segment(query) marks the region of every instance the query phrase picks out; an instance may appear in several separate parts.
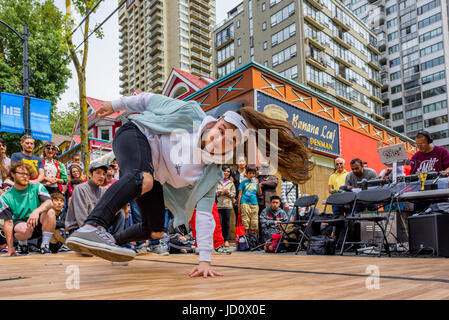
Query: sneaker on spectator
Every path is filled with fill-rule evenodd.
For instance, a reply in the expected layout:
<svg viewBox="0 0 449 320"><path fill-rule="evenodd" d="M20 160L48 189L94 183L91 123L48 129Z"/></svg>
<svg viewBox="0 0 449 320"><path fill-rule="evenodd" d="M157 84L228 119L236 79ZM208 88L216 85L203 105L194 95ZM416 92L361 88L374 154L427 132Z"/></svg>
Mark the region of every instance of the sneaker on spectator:
<svg viewBox="0 0 449 320"><path fill-rule="evenodd" d="M166 256L169 255L169 252L167 247L161 242L158 244L153 245L148 248L149 252L154 253L160 255Z"/></svg>
<svg viewBox="0 0 449 320"><path fill-rule="evenodd" d="M215 254L223 255L227 255L231 254L231 250L230 252L226 247L222 246L215 248Z"/></svg>
<svg viewBox="0 0 449 320"><path fill-rule="evenodd" d="M70 252L71 250L64 244L59 248L58 252Z"/></svg>
<svg viewBox="0 0 449 320"><path fill-rule="evenodd" d="M42 254L50 254L52 253L49 247L49 245L43 245L42 247L41 245L40 252Z"/></svg>
<svg viewBox="0 0 449 320"><path fill-rule="evenodd" d="M149 252L148 251L148 249L145 243L143 243L137 247L135 251L136 251L137 254L141 254Z"/></svg>
<svg viewBox="0 0 449 320"><path fill-rule="evenodd" d="M67 239L66 244L67 247L72 250L84 254L93 254L107 260L117 262L129 261L134 259L136 255L135 251L130 249L124 248L117 245L113 236L107 232L105 228L99 226L88 231L80 231L81 228L77 230Z"/></svg>
<svg viewBox="0 0 449 320"><path fill-rule="evenodd" d="M55 243L57 244L50 243L49 248L51 252L52 253L56 254L56 252L57 254L60 248L61 248L62 244L58 242L59 243Z"/></svg>
<svg viewBox="0 0 449 320"><path fill-rule="evenodd" d="M29 250L28 245L21 245L19 244L16 251L18 255L25 255L29 254Z"/></svg>

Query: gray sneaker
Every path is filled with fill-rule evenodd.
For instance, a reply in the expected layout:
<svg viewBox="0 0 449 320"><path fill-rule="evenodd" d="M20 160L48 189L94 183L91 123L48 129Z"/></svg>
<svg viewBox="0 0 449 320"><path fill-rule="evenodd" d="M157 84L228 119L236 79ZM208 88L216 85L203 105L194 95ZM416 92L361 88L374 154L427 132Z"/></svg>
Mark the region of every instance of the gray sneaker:
<svg viewBox="0 0 449 320"><path fill-rule="evenodd" d="M139 254L143 254L148 252L148 249L145 243L143 243L136 249L136 253Z"/></svg>
<svg viewBox="0 0 449 320"><path fill-rule="evenodd" d="M231 254L231 250L230 252L226 247L222 246L215 248L215 254L222 255L227 255Z"/></svg>
<svg viewBox="0 0 449 320"><path fill-rule="evenodd" d="M107 260L117 262L123 262L133 260L136 255L135 251L133 250L121 247L115 244L115 240L112 235L107 232L104 228L100 226L89 232L81 232L78 230L73 233L66 241L66 246L72 250L84 254L92 254Z"/></svg>
<svg viewBox="0 0 449 320"><path fill-rule="evenodd" d="M161 241L160 243L155 245L151 245L148 250L150 251L148 252L154 253L156 254L165 256L169 255L168 247L167 249Z"/></svg>

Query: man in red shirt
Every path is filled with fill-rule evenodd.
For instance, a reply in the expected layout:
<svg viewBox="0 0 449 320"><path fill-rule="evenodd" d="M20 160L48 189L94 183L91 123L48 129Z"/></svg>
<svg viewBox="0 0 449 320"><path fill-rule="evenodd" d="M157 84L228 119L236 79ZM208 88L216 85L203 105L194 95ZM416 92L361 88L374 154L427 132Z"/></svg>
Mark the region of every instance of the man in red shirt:
<svg viewBox="0 0 449 320"><path fill-rule="evenodd" d="M432 145L433 140L430 135L427 131L419 131L415 138L416 145L418 146L419 151L415 153L412 157L411 162L411 169L410 173L415 174L421 172L437 172L443 174L449 174L449 152L446 148Z"/></svg>

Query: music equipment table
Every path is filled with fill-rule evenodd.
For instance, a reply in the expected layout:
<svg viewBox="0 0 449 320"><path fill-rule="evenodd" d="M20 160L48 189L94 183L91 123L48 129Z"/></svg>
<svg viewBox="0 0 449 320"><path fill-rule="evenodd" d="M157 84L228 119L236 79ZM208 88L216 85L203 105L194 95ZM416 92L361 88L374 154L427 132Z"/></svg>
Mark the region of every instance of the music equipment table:
<svg viewBox="0 0 449 320"><path fill-rule="evenodd" d="M429 200L445 198L449 198L449 189L445 188L447 189L426 190L422 191L416 191L406 192L398 196L397 199L399 201L403 201L424 200Z"/></svg>

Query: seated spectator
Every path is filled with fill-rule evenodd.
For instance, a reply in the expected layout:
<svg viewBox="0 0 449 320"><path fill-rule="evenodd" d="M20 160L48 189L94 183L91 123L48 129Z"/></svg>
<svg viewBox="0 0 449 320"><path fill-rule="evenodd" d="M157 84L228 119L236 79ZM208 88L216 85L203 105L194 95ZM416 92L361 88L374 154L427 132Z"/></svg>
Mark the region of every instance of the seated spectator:
<svg viewBox="0 0 449 320"><path fill-rule="evenodd" d="M51 253L49 247L50 239L52 238L56 223L56 218L54 214L51 210L52 204L51 198L44 186L39 183L30 183L30 178L34 171L32 167L22 161L18 161L11 164L10 174L14 182L14 186L7 192L0 196L1 207L0 210L1 219L5 219L5 235L7 239L8 249L7 256L15 255L15 251L13 245L13 235L19 242L17 253L22 254L29 254L27 239L33 239L42 237L42 241L40 251L43 254Z"/></svg>
<svg viewBox="0 0 449 320"><path fill-rule="evenodd" d="M68 207L65 225L67 231L72 232L81 227L84 223L89 214L97 204L99 200L106 190L103 186L106 176L107 166L99 162L92 162L89 168L89 179L85 182L77 186L73 191L72 198Z"/></svg>
<svg viewBox="0 0 449 320"><path fill-rule="evenodd" d="M11 164L16 162L22 160L23 163L28 164L34 169L33 173L29 180L30 183L41 183L44 179L44 166L41 158L38 157L32 154L35 146L34 138L27 135L21 137L20 143L22 148L22 152L13 153L11 157Z"/></svg>
<svg viewBox="0 0 449 320"><path fill-rule="evenodd" d="M190 228L190 224L184 224L180 225L175 228L173 226L173 219L171 219L168 226L169 243L168 244L170 253L190 253L195 252L195 239L193 236L192 229Z"/></svg>
<svg viewBox="0 0 449 320"><path fill-rule="evenodd" d="M294 220L298 212L294 212L294 205L297 199L301 196L299 186L294 184L290 181L283 179L281 186L281 199L282 203L284 206L284 210L287 214L288 216L288 220L290 221Z"/></svg>
<svg viewBox="0 0 449 320"><path fill-rule="evenodd" d="M65 230L65 223L66 213L63 209L64 203L64 194L57 192L51 194L52 202L52 208L49 210L52 211L56 218L56 225L55 230L52 237L50 241L50 249L52 253L57 253L64 243L69 234Z"/></svg>
<svg viewBox="0 0 449 320"><path fill-rule="evenodd" d="M70 168L74 165L78 166L83 172L84 170L84 164L85 163L81 162L81 157L80 155L75 153L75 154L72 155L72 157L71 161L70 161L67 169L70 171Z"/></svg>
<svg viewBox="0 0 449 320"><path fill-rule="evenodd" d="M350 164L351 168L352 171L347 174L346 176L345 185L350 186L354 188L357 188L357 182L361 182L364 179L369 180L374 179L378 176L375 170L368 168L363 166L363 161L357 158L352 160Z"/></svg>
<svg viewBox="0 0 449 320"><path fill-rule="evenodd" d="M270 198L270 206L263 210L260 216L260 225L262 237L262 242L267 242L265 241L271 240L273 234L279 234L280 232L279 226L278 224L282 222L288 222L288 216L284 210L280 208L281 202L281 197L275 195Z"/></svg>
<svg viewBox="0 0 449 320"><path fill-rule="evenodd" d="M103 186L107 188L115 182L118 180L114 178L115 171L114 170L114 165L112 164L111 163L108 167L107 174L106 172L105 186Z"/></svg>
<svg viewBox="0 0 449 320"><path fill-rule="evenodd" d="M44 178L42 182L47 189L50 194L63 191L62 185L67 183L67 177L65 167L55 158L57 149L54 142L49 141L44 143L44 151L45 155L42 160L44 167Z"/></svg>
<svg viewBox="0 0 449 320"><path fill-rule="evenodd" d="M69 181L67 185L67 191L69 196L72 196L73 191L72 182L73 179L78 179L84 182L88 181L87 180L84 176L82 169L78 166L76 165L74 165L70 167L69 171L69 175L68 179Z"/></svg>

